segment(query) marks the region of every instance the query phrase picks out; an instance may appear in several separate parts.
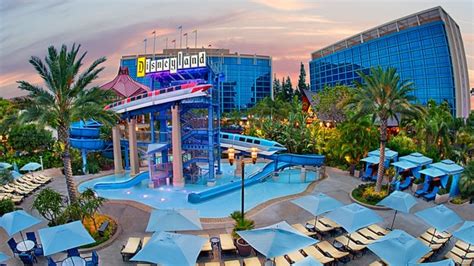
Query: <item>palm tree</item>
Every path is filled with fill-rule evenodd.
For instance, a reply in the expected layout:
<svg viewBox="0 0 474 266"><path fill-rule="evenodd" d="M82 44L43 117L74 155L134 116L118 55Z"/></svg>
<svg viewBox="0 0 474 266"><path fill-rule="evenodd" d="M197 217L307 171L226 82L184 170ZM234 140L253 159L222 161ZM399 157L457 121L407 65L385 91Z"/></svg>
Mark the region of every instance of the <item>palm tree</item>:
<svg viewBox="0 0 474 266"><path fill-rule="evenodd" d="M387 139L387 128L389 119L398 119L397 115L404 115L410 117L416 117L425 112L422 107L412 103L417 99L410 93L414 90L412 82L406 81L401 81L399 76L396 72L396 68L389 68L385 70L380 67L370 69L370 75L367 75L360 71L357 72L363 81L363 84L358 83L353 96L349 101L345 108L354 112L353 119L357 119L371 114L373 121L378 120L380 124L379 130L380 134L380 158L377 176L376 189L376 193L381 191L384 170L385 150Z"/></svg>
<svg viewBox="0 0 474 266"><path fill-rule="evenodd" d="M104 57L97 59L83 72L78 75L87 51L78 56L80 46L74 44L69 52L65 44L59 51L51 45L48 49L48 53L43 62L39 57L33 56L29 60L44 82L44 87L31 84L26 81L18 81L19 88L29 93L24 112L20 117L26 122L34 121L51 126L58 131L58 140L62 147L62 157L69 198L72 203L77 201L77 192L72 175L69 134L71 122L91 118L104 122L113 122L115 114L103 110L104 103L111 97L110 91L104 91L97 87L86 89L97 77L104 68L98 66L106 60Z"/></svg>

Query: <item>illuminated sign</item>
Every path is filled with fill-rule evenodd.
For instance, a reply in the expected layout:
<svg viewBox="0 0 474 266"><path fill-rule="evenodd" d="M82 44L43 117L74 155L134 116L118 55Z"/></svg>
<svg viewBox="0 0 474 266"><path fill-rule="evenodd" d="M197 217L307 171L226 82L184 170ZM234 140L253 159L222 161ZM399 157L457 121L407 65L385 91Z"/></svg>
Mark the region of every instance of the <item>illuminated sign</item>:
<svg viewBox="0 0 474 266"><path fill-rule="evenodd" d="M184 56L182 52L178 52L178 55L175 57L158 59L154 60L143 57L139 57L137 61L137 77L143 77L147 74L168 71L171 73L176 73L177 70L194 68L199 67L206 67L206 52L204 51L194 55L188 55Z"/></svg>

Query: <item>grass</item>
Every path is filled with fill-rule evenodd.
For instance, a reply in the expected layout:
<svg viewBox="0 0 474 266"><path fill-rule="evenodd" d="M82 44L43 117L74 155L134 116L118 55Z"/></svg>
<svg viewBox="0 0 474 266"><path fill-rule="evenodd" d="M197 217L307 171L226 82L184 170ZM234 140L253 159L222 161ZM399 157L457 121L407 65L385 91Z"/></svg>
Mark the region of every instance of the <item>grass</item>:
<svg viewBox="0 0 474 266"><path fill-rule="evenodd" d="M352 197L358 201L362 202L362 203L375 206L376 204L388 195L388 186L383 184L381 192L375 192L375 183L370 183L368 184L362 184L360 185L352 191Z"/></svg>

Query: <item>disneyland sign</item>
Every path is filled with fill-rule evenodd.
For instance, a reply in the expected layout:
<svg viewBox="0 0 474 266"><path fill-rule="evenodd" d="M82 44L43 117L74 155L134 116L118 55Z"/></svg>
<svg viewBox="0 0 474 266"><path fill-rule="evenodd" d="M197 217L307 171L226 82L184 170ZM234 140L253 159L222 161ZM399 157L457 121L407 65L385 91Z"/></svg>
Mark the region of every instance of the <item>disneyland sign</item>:
<svg viewBox="0 0 474 266"><path fill-rule="evenodd" d="M206 67L206 52L204 51L194 55L183 55L183 52L178 52L176 57L165 58L159 59L154 60L149 58L143 57L139 57L137 60L137 77L143 77L147 74L169 71L171 73L175 73L179 70L184 69L188 69L200 67Z"/></svg>

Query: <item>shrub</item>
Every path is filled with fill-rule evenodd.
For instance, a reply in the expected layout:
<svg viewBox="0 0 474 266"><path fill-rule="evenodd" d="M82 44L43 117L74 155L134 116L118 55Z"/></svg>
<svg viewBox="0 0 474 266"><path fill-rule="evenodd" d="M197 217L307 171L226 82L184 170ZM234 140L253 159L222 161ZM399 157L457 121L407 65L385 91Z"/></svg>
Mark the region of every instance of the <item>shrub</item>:
<svg viewBox="0 0 474 266"><path fill-rule="evenodd" d="M375 184L373 183L370 183L366 184L362 184L352 191L352 196L357 200L364 203L371 205L375 205L384 198L388 195L388 189L387 185L382 186L382 190L379 192L375 192Z"/></svg>
<svg viewBox="0 0 474 266"><path fill-rule="evenodd" d="M415 178L413 182L415 184L420 184L424 183L424 176L419 177L421 178Z"/></svg>
<svg viewBox="0 0 474 266"><path fill-rule="evenodd" d="M440 188L437 193L439 195L444 195L449 193L449 190L446 188Z"/></svg>
<svg viewBox="0 0 474 266"><path fill-rule="evenodd" d="M52 145L54 141L51 131L45 129L35 124L21 124L13 127L9 133L8 140L9 145L15 150L27 154L49 149Z"/></svg>
<svg viewBox="0 0 474 266"><path fill-rule="evenodd" d="M1 216L7 213L11 212L15 210L15 206L13 201L11 199L8 198L0 200L0 216Z"/></svg>
<svg viewBox="0 0 474 266"><path fill-rule="evenodd" d="M250 230L254 228L254 221L249 219L242 219L242 215L240 211L234 211L230 216L235 222L234 228L232 232L232 235L234 239L237 239L241 237L235 232L239 231Z"/></svg>
<svg viewBox="0 0 474 266"><path fill-rule="evenodd" d="M32 207L38 211L40 215L44 217L48 222L49 225L52 226L59 225L67 222L68 218L64 214L64 209L65 207L64 200L61 194L56 191L49 188L45 188L38 194L33 203Z"/></svg>
<svg viewBox="0 0 474 266"><path fill-rule="evenodd" d="M6 169L0 169L0 185L3 185L8 183L12 181L13 181L13 177L10 171Z"/></svg>
<svg viewBox="0 0 474 266"><path fill-rule="evenodd" d="M409 154L415 152L417 149L416 145L413 139L405 135L406 134L402 131L401 133L396 136L393 137L388 141L387 146L390 149L398 151L398 152L400 156L404 156Z"/></svg>
<svg viewBox="0 0 474 266"><path fill-rule="evenodd" d="M452 199L451 202L451 203L456 204L462 204L468 201L466 200L468 199L465 199L461 197L456 197Z"/></svg>

